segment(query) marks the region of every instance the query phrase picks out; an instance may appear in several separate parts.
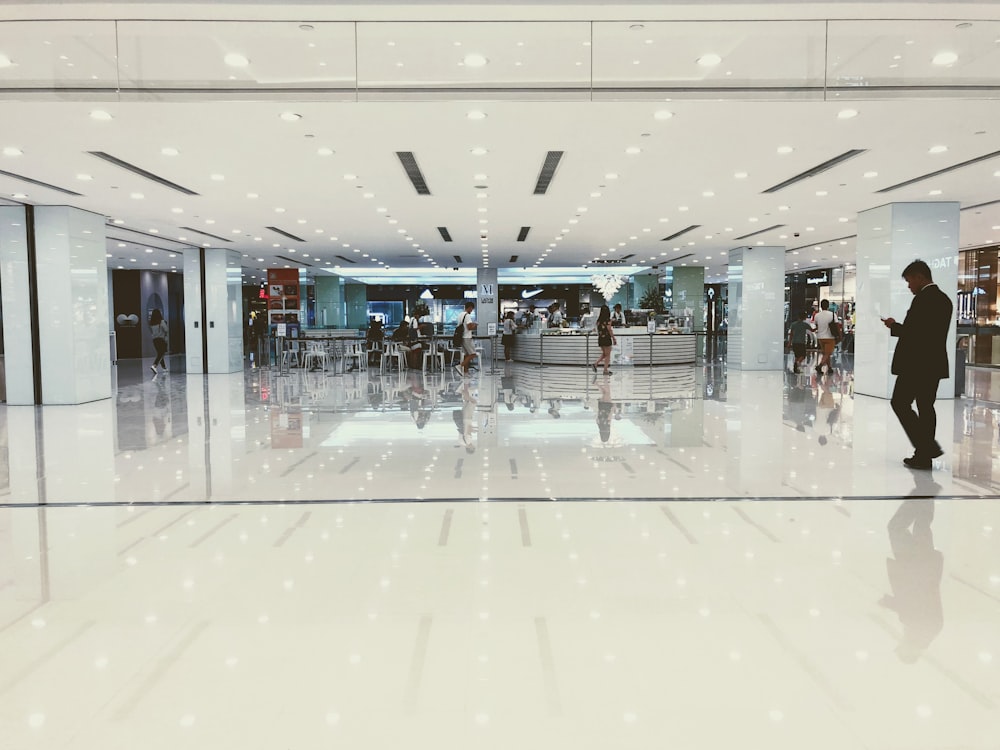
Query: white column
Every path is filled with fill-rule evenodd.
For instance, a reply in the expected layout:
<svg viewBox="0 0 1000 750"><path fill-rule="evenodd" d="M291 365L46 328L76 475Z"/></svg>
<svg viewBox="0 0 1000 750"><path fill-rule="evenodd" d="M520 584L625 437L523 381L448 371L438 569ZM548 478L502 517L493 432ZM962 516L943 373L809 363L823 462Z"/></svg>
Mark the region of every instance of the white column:
<svg viewBox="0 0 1000 750"><path fill-rule="evenodd" d="M243 358L241 254L237 251L218 248L205 249L205 286L208 345L208 373L230 373L242 371Z"/></svg>
<svg viewBox="0 0 1000 750"><path fill-rule="evenodd" d="M106 266L105 218L101 215L65 206L39 206L34 209L35 250L38 273L39 355L42 383L42 401L46 404L78 404L110 397L111 391L108 310L108 280Z"/></svg>
<svg viewBox="0 0 1000 750"><path fill-rule="evenodd" d="M201 251L197 247L183 250L183 277L184 289L186 369L187 374L205 374L205 363L203 358L202 335L203 324L202 313Z"/></svg>
<svg viewBox="0 0 1000 750"><path fill-rule="evenodd" d="M34 405L33 354L31 336L30 304L29 259L27 247L27 220L25 208L19 206L0 206L0 292L2 296L4 349L7 403L11 405Z"/></svg>
<svg viewBox="0 0 1000 750"><path fill-rule="evenodd" d="M219 248L186 250L184 256L184 281L187 370L188 374L207 373L229 373L241 371L243 366L242 301L241 286L241 255L236 251ZM203 331L207 339L208 359L204 362L202 346ZM203 295L205 306L205 319L201 318ZM202 262L204 262L204 289L202 285Z"/></svg>
<svg viewBox="0 0 1000 750"><path fill-rule="evenodd" d="M935 282L954 303L957 286L958 261L959 203L955 202L891 203L858 214L857 264L857 318L855 344L855 392L882 398L890 398L896 377L890 374L892 357L897 341L882 324L879 317L892 317L902 322L912 302L912 294L900 274L911 261L921 259L929 265ZM954 379L948 378L939 384L938 398L954 398ZM949 361L954 372L955 326L953 317L947 340Z"/></svg>
<svg viewBox="0 0 1000 750"><path fill-rule="evenodd" d="M728 364L730 368L746 370L781 370L784 366L783 346L784 308L784 248L759 246L735 249L729 252L729 289Z"/></svg>

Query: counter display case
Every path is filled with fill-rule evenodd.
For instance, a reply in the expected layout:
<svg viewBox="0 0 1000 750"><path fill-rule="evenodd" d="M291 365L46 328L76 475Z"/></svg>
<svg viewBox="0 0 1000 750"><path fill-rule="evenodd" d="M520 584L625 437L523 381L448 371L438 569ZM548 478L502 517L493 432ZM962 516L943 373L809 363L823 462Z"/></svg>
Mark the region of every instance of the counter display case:
<svg viewBox="0 0 1000 750"><path fill-rule="evenodd" d="M619 343L613 350L613 365L655 366L662 365L693 364L696 360L697 334L674 334L658 333L650 334L641 329L614 332ZM535 364L584 366L593 362L600 354L596 332L568 332L535 334L525 333L516 335L513 357L516 361Z"/></svg>

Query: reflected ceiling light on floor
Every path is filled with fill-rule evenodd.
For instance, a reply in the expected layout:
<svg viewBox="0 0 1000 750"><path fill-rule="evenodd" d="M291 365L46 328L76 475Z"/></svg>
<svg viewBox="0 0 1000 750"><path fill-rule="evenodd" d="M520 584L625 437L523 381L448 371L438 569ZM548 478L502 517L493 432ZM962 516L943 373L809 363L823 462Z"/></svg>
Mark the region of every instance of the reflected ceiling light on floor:
<svg viewBox="0 0 1000 750"><path fill-rule="evenodd" d="M109 112L102 110L92 110L89 116L93 119L99 121L109 121L113 119L113 116Z"/></svg>
<svg viewBox="0 0 1000 750"><path fill-rule="evenodd" d="M467 118L471 120L481 120L486 119L487 115L485 112L478 110L474 110L467 113Z"/></svg>
<svg viewBox="0 0 1000 750"><path fill-rule="evenodd" d="M484 56L477 53L470 53L463 58L464 65L468 67L483 67L490 61Z"/></svg>
<svg viewBox="0 0 1000 750"><path fill-rule="evenodd" d="M247 57L239 53L227 53L224 58L224 63L230 67L239 68L243 68L249 65L250 61Z"/></svg>
<svg viewBox="0 0 1000 750"><path fill-rule="evenodd" d="M943 66L950 65L954 63L958 60L958 56L955 52L945 51L937 54L932 58L932 62L934 65Z"/></svg>
<svg viewBox="0 0 1000 750"><path fill-rule="evenodd" d="M944 145L936 145L931 147L927 152L931 154L936 154L946 152L948 149L948 147Z"/></svg>
<svg viewBox="0 0 1000 750"><path fill-rule="evenodd" d="M703 67L712 67L717 65L722 62L722 57L714 53L710 53L702 56L697 59L697 64Z"/></svg>
<svg viewBox="0 0 1000 750"><path fill-rule="evenodd" d="M666 120L671 119L674 115L674 113L668 110L657 110L654 114L654 119L659 120Z"/></svg>
<svg viewBox="0 0 1000 750"><path fill-rule="evenodd" d="M845 109L840 111L837 115L838 119L852 119L858 115L858 111L854 109Z"/></svg>
<svg viewBox="0 0 1000 750"><path fill-rule="evenodd" d="M302 119L302 115L292 112L284 112L280 114L280 118L285 121L294 122Z"/></svg>

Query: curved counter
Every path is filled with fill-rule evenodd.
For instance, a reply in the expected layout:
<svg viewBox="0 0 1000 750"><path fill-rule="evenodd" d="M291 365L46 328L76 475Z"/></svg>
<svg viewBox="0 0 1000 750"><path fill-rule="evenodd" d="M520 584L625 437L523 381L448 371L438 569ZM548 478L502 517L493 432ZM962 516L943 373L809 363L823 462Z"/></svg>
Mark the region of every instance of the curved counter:
<svg viewBox="0 0 1000 750"><path fill-rule="evenodd" d="M618 345L613 348L612 365L630 365L639 366L689 364L695 363L697 334L655 334L615 331ZM516 336L513 356L516 361L537 364L564 365L586 365L592 363L600 354L596 333L561 333L557 334L520 334Z"/></svg>

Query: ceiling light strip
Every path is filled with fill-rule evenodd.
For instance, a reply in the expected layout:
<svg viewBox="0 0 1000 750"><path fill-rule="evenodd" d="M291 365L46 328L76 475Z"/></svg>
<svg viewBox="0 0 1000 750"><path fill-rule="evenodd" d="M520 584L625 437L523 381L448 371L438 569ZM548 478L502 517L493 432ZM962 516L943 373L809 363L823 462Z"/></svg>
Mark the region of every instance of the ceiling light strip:
<svg viewBox="0 0 1000 750"><path fill-rule="evenodd" d="M195 196L200 195L194 191L179 185L153 173L129 163L116 157L101 151L89 151L88 153L107 162L161 185L190 196Z"/></svg>
<svg viewBox="0 0 1000 750"><path fill-rule="evenodd" d="M418 194L423 195L431 195L431 192L412 152L404 151L397 151L396 154L400 161L407 176Z"/></svg>
<svg viewBox="0 0 1000 750"><path fill-rule="evenodd" d="M745 239L768 232L786 226L782 224L778 224L750 233L734 238L734 240L741 240Z"/></svg>
<svg viewBox="0 0 1000 750"><path fill-rule="evenodd" d="M453 242L452 238L447 228L445 227L437 227L437 229L440 234L442 238L445 242Z"/></svg>
<svg viewBox="0 0 1000 750"><path fill-rule="evenodd" d="M812 242L796 247L786 249L786 254L792 252L804 249L813 248L817 246L821 246L856 238L857 234L855 234L845 236L817 242Z"/></svg>
<svg viewBox="0 0 1000 750"><path fill-rule="evenodd" d="M527 226L523 226L520 230L516 241L521 242L525 241L531 228Z"/></svg>
<svg viewBox="0 0 1000 750"><path fill-rule="evenodd" d="M55 191L74 196L82 197L82 194L22 175L10 172L4 170L0 170L0 175Z"/></svg>
<svg viewBox="0 0 1000 750"><path fill-rule="evenodd" d="M691 225L669 236L662 238L661 241L668 241L676 238L701 227L701 225Z"/></svg>
<svg viewBox="0 0 1000 750"><path fill-rule="evenodd" d="M185 226L180 227L180 228L190 232L208 237L219 240L224 242L231 243L232 241L230 239L206 232L191 227Z"/></svg>
<svg viewBox="0 0 1000 750"><path fill-rule="evenodd" d="M1000 156L1000 150L999 150L940 169L876 191L878 193L885 193L911 185L926 180L931 179L938 176Z"/></svg>
<svg viewBox="0 0 1000 750"><path fill-rule="evenodd" d="M775 185L761 192L763 193L773 193L807 179L814 177L859 155L865 153L868 149L851 149L827 161L813 167L789 179Z"/></svg>
<svg viewBox="0 0 1000 750"><path fill-rule="evenodd" d="M547 154L540 171L533 193L536 195L542 195L546 193L550 185L559 164L564 153L563 151L549 151Z"/></svg>
<svg viewBox="0 0 1000 750"><path fill-rule="evenodd" d="M267 226L266 228L278 234L295 241L302 242L307 242L306 240L293 234L292 234L274 226Z"/></svg>

